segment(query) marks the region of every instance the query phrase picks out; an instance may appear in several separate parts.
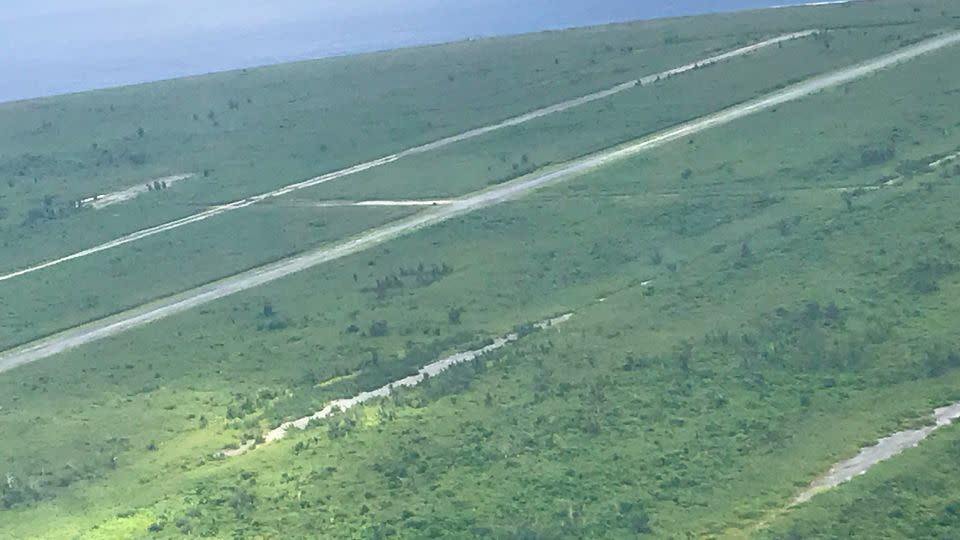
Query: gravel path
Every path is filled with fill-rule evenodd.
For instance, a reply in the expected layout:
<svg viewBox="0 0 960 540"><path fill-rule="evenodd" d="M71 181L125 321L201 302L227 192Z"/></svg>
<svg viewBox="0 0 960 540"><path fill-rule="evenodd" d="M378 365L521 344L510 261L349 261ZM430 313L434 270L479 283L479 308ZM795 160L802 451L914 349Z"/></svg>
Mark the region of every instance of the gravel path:
<svg viewBox="0 0 960 540"><path fill-rule="evenodd" d="M162 189L166 189L181 181L190 179L195 175L191 174L178 174L149 180L137 185L121 190L110 193L98 195L78 201L78 206L83 207L89 207L98 210L129 201L134 199L145 193L153 190L153 185L160 184Z"/></svg>
<svg viewBox="0 0 960 540"><path fill-rule="evenodd" d="M370 400L389 396L396 388L415 387L428 378L436 376L456 365L471 361L505 346L520 339L520 334L511 333L505 336L497 338L490 344L478 349L454 354L423 367L415 374L387 384L375 390L362 392L354 397L331 401L322 410L296 420L285 423L265 434L264 441L269 443L282 439L293 429L301 430L306 429L311 420L319 420L347 410ZM535 329L542 330L554 327L571 319L573 314L570 313L534 324ZM248 441L238 448L225 450L221 454L226 457L234 457L245 453L255 446L256 441Z"/></svg>
<svg viewBox="0 0 960 540"><path fill-rule="evenodd" d="M837 486L865 473L872 467L881 462L896 456L905 450L916 446L936 430L953 423L960 415L960 402L936 409L933 416L935 423L918 429L901 431L887 437L880 439L876 445L864 448L854 457L835 465L826 473L812 482L810 486L795 499L791 506L797 505L807 501L819 493Z"/></svg>

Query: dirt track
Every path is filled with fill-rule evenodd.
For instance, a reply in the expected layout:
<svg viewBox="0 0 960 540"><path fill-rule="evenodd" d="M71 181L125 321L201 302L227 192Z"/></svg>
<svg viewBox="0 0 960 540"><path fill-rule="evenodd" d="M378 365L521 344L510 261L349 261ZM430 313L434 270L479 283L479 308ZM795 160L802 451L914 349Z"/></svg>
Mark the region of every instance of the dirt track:
<svg viewBox="0 0 960 540"><path fill-rule="evenodd" d="M521 338L516 332L494 339L492 343L478 349L457 353L443 358L423 367L415 374L389 383L375 390L361 392L354 397L335 400L328 403L323 409L312 414L283 424L265 434L263 442L270 443L284 438L290 430L296 429L301 430L306 429L311 420L319 420L344 411L376 398L389 396L395 389L414 387L421 383L429 377L434 377L456 365L468 362L501 348ZM537 330L545 330L566 322L572 318L572 312L537 323L533 325ZM233 457L244 454L255 446L256 441L251 440L235 449L223 450L222 455L226 457Z"/></svg>
<svg viewBox="0 0 960 540"><path fill-rule="evenodd" d="M144 183L129 187L125 189L109 193L98 195L79 201L80 206L101 210L108 207L130 201L152 190L152 187L147 187L158 183L164 185L163 189L170 187L179 182L193 178L194 174L191 173L187 174L180 174L157 178L145 181Z"/></svg>
<svg viewBox="0 0 960 540"><path fill-rule="evenodd" d="M448 205L432 207L421 213L366 232L349 240L321 248L249 271L98 321L93 322L0 354L0 373L102 339L107 338L236 293L259 286L330 261L354 254L421 229L513 199L662 145L751 115L829 88L845 84L897 64L960 42L960 30L933 38L863 63L805 81L777 92L671 128L641 140L558 166L549 171L537 173L456 200Z"/></svg>
<svg viewBox="0 0 960 540"><path fill-rule="evenodd" d="M131 233L99 245L64 256L0 275L0 282L9 280L127 244L191 224L203 221L224 213L240 209L271 199L385 165L403 158L427 152L503 129L523 124L542 117L561 112L606 98L641 85L651 84L660 79L675 76L699 68L748 54L779 43L811 36L816 30L808 30L779 36L691 63L663 72L620 84L609 89L597 92L546 107L493 124L468 131L373 160L282 187L273 191L249 197L245 199L209 208L199 213Z"/></svg>
<svg viewBox="0 0 960 540"><path fill-rule="evenodd" d="M874 465L898 455L907 449L916 446L936 430L953 423L960 415L960 402L936 409L933 416L935 423L918 429L901 431L880 439L876 445L863 448L857 455L850 459L834 465L828 472L811 483L810 487L800 494L790 506L801 504L821 492L837 486L865 473Z"/></svg>

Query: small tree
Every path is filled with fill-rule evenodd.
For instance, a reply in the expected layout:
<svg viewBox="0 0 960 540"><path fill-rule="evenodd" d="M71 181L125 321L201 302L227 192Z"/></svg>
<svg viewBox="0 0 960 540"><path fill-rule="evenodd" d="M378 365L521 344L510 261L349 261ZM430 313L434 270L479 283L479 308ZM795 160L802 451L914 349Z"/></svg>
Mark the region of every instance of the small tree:
<svg viewBox="0 0 960 540"><path fill-rule="evenodd" d="M656 250L651 257L651 261L650 261L653 266L659 266L663 261L663 255L660 250Z"/></svg>
<svg viewBox="0 0 960 540"><path fill-rule="evenodd" d="M789 221L785 217L777 222L777 228L782 236L788 236L791 231L791 226Z"/></svg>
<svg viewBox="0 0 960 540"><path fill-rule="evenodd" d="M386 321L374 321L370 326L368 333L369 336L374 337L381 337L385 336L389 333L388 324Z"/></svg>
<svg viewBox="0 0 960 540"><path fill-rule="evenodd" d="M683 373L688 373L690 370L690 365L693 355L693 347L691 342L686 340L674 349L674 355L678 366Z"/></svg>
<svg viewBox="0 0 960 540"><path fill-rule="evenodd" d="M747 242L744 242L741 246L735 266L738 268L743 268L750 264L752 260L753 255L752 251Z"/></svg>
<svg viewBox="0 0 960 540"><path fill-rule="evenodd" d="M849 211L853 209L853 196L850 192L845 190L841 192L841 198L845 204L847 210Z"/></svg>

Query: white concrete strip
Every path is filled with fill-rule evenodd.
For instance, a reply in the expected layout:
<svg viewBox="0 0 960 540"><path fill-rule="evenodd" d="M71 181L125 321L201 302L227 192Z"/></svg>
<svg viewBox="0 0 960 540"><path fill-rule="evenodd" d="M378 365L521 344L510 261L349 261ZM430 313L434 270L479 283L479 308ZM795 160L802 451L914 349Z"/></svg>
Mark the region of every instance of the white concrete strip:
<svg viewBox="0 0 960 540"><path fill-rule="evenodd" d="M817 1L799 4L787 4L772 6L768 9L779 9L799 7L814 7L849 4L853 2L853 0L825 0L821 1Z"/></svg>
<svg viewBox="0 0 960 540"><path fill-rule="evenodd" d="M331 207L417 207L447 205L454 203L456 199L439 199L435 200L379 200L357 201L323 201L309 204L311 206L324 208Z"/></svg>
<svg viewBox="0 0 960 540"><path fill-rule="evenodd" d="M0 275L0 282L12 279L131 243L194 223L201 222L224 213L247 207L254 204L389 164L402 158L435 150L459 142L474 138L603 99L641 85L649 84L662 79L753 52L782 42L805 37L815 34L815 29L780 36L636 80L626 82L608 89L546 107L487 126L474 129L344 169L285 186L276 190L226 204L210 208L198 213L122 236L108 242L61 257Z"/></svg>
<svg viewBox="0 0 960 540"><path fill-rule="evenodd" d="M685 139L695 134L873 74L902 62L960 43L960 31L955 31L905 48L864 63L805 81L771 94L680 125L635 142L558 166L547 172L538 173L481 191L447 205L428 208L420 213L368 231L356 237L334 245L320 248L221 280L102 320L93 322L0 354L0 372L4 372L162 319L231 295L260 286L307 269L354 254L425 228L492 206L521 197L541 188L554 185L585 173L628 158L676 140Z"/></svg>

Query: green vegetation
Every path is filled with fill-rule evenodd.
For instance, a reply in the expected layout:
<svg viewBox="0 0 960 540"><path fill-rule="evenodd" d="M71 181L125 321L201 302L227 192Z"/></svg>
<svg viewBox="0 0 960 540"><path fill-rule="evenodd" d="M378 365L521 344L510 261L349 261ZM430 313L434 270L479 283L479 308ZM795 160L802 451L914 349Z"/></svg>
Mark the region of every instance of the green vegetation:
<svg viewBox="0 0 960 540"><path fill-rule="evenodd" d="M960 496L956 484L959 441L957 428L947 428L933 436L917 449L911 449L895 460L880 464L866 476L857 479L842 489L819 496L802 508L796 510L775 527L764 532L765 537L783 539L820 537L841 538L956 538L960 532L957 515L960 510Z"/></svg>
<svg viewBox="0 0 960 540"><path fill-rule="evenodd" d="M634 24L556 33L397 51L240 71L76 95L0 105L0 117L6 129L0 137L0 192L4 213L1 223L4 268L13 268L193 212L206 205L235 200L393 152L690 61L754 38L741 32L733 36L730 23L707 29L680 43L663 44L663 35L681 24L675 21L646 24L647 32L638 32ZM158 177L191 172L198 176L164 193L147 196L111 209L112 218L108 224L94 212L74 212L72 201L151 182ZM529 92L530 86L543 86L547 92Z"/></svg>
<svg viewBox="0 0 960 540"><path fill-rule="evenodd" d="M780 510L817 475L866 444L960 397L956 322L960 316L960 234L953 202L960 194L960 174L928 164L957 151L960 48L951 48L852 84L720 127L570 181L139 329L0 375L0 537L612 538L765 535L952 537L952 484L933 475L950 473L955 429L946 428L921 447L798 509ZM58 99L68 102L139 101L149 88L180 88L220 95L254 77L286 77L276 95L298 95L311 79L353 73L362 82L385 57L391 69L352 90L414 92L410 61L430 66L453 99L436 101L458 119L436 120L434 132L395 127L371 134L378 110L328 109L329 122L359 130L327 143L330 162L307 162L244 146L243 137L273 136L239 116L259 105L301 125L272 143L295 152L325 139L304 126L323 106L309 99L296 117L276 99L234 97L220 108L161 101L212 133L230 126L234 137L206 159L200 138L183 144L185 167L150 171L142 180L182 170L214 172L116 207L118 222L93 235L129 229L135 212L150 222L181 214L222 188L224 201L490 120L630 77L636 57L619 49L647 39L674 66L682 56L790 28L833 26L832 38L795 42L586 107L385 167L41 273L3 286L3 342L11 343L392 220L408 210L310 207L320 199L456 195L646 133L782 86L797 77L843 66L956 24L960 11L952 2L880 2L769 13L716 16L504 39L266 69ZM451 352L472 349L515 328L527 335L497 352L232 459L216 453L341 398L394 381ZM59 226L97 222L96 212L37 218L20 233L35 194L9 199L12 229L40 244ZM131 116L129 150L163 130ZM226 154L258 157L271 174L241 173ZM569 323L537 333L522 325L574 311ZM127 185L78 174L76 198L86 189ZM552 97L523 90L531 80L549 80ZM6 105L18 114L57 100ZM399 110L425 112L426 93ZM528 67L541 62L564 70L534 75ZM536 57L522 62L508 56L522 46ZM333 148L353 140L365 151ZM498 97L491 92L518 76ZM752 529L772 515L769 529Z"/></svg>
<svg viewBox="0 0 960 540"><path fill-rule="evenodd" d="M108 110L100 102L124 95L130 114L154 114L172 124L163 130L145 130L145 137L133 136L137 143L174 155L158 159L164 167L148 173L119 167L112 183L84 184L82 172L97 168L78 155L71 158L79 168L68 184L42 193L35 184L6 194L7 222L0 224L0 252L6 271L77 251L125 233L360 161L676 65L765 36L812 27L834 28L829 50L819 37L796 41L638 89L599 102L437 151L409 157L388 167L353 176L102 253L94 259L44 271L35 278L0 282L6 303L21 306L17 318L0 322L0 346L10 347L129 307L317 246L396 216L342 218L346 227L332 227L315 235L317 223L340 222L335 209L310 209L311 200L456 196L626 141L770 91L814 74L845 66L908 43L943 28L945 17L890 9L862 10L858 7L835 11L831 17L772 18L765 13L657 22L573 31L560 49L580 47L574 63L533 68L508 87L491 74L536 65L545 53L540 42L555 42L557 35L548 34L450 46L450 53L491 78L483 83L500 89L481 97L475 84L462 94L431 84L428 76L416 87L404 77L385 83L378 78L410 66L411 50L357 58L349 69L350 79L371 94L395 84L410 89L411 95L371 95L368 101L383 109L357 111L346 103L323 107L310 100L355 99L342 94L343 59L213 76L202 88L223 96L223 85L259 95L251 104L235 101L226 112L243 116L231 130L196 133L196 122L182 113L186 101L195 106L198 80L170 81L148 87L164 97L146 111L134 100L140 87L0 106L0 114L12 114L11 125L50 120L38 111L58 110L71 127L10 141L9 152L14 158L23 142L63 154L76 140L64 140L63 131L110 128L123 122L105 122L89 117ZM98 211L73 209L69 201L182 171L198 174L171 189L150 191L133 200ZM371 118L372 127L353 120L350 129L387 129L393 137L381 144L379 131L355 149L327 147L325 152L300 150L309 160L290 159L287 151L333 137L326 130L345 136L332 110ZM418 130L409 109L439 113L437 103L462 116L415 137L403 130ZM309 77L312 98L288 104L290 70L300 66L296 80ZM196 260L199 254L207 254L194 274L175 271L181 260ZM515 46L518 39L534 58L501 55L501 47ZM300 128L277 127L274 120L291 108ZM531 94L514 85L531 77L549 91ZM498 110L497 114L477 118L467 113L484 105ZM695 35L699 38L665 43L662 35ZM183 166L187 157L200 153L206 160ZM235 164L237 147L251 161ZM374 120L378 117L404 125L394 128ZM509 106L499 101L523 91ZM750 34L740 30L746 21L754 23ZM419 62L437 54L429 47ZM393 103L416 96L423 101ZM441 70L447 61L427 64ZM461 98L472 106L455 108ZM265 142L262 148L249 137Z"/></svg>
<svg viewBox="0 0 960 540"><path fill-rule="evenodd" d="M7 292L0 301L0 308L12 312L16 309L16 317L5 322L2 343L6 347L107 315L247 269L303 251L306 247L335 241L408 214L408 209L326 208L320 211L307 205L285 207L281 210L254 208L213 218L214 231L206 230L206 223L186 227L148 238L118 249L51 268L26 278L19 278L0 284ZM264 211L271 217L264 220Z"/></svg>

